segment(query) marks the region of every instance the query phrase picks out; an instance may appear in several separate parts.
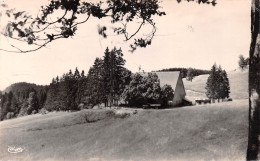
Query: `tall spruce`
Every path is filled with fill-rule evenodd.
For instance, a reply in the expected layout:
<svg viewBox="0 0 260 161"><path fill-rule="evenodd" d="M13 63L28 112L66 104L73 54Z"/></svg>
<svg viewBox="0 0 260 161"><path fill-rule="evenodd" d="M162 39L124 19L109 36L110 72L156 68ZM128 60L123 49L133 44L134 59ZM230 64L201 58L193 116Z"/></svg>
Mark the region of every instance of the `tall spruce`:
<svg viewBox="0 0 260 161"><path fill-rule="evenodd" d="M104 54L104 59L103 57L104 62L103 67L104 65L103 72L105 93L105 97L106 101L105 104L110 106L114 104L118 104L118 101L123 90L119 88L123 87L120 85L124 82L122 78L124 73L122 73L126 70L124 69L125 61L123 58L123 54L121 49L122 48L118 49L115 48L110 51L109 50L107 47Z"/></svg>
<svg viewBox="0 0 260 161"><path fill-rule="evenodd" d="M205 86L206 90L206 95L210 100L211 98L213 102L215 102L216 96L216 89L217 85L216 78L217 69L216 64L214 64L211 69L209 76L207 80L206 87Z"/></svg>
<svg viewBox="0 0 260 161"><path fill-rule="evenodd" d="M229 98L230 90L230 88L229 79L228 79L226 71L224 69L223 74L223 78L224 90L222 99L227 98Z"/></svg>
<svg viewBox="0 0 260 161"><path fill-rule="evenodd" d="M99 58L96 58L93 66L91 67L90 67L87 78L87 89L86 94L88 98L87 99L87 103L90 104L95 105L100 104L106 101L105 88L104 83L103 72L103 60Z"/></svg>
<svg viewBox="0 0 260 161"><path fill-rule="evenodd" d="M230 88L229 84L229 80L227 76L227 74L225 70L222 70L221 66L220 66L217 68L216 64L214 64L211 69L211 71L209 76L207 80L206 87L206 96L210 99L212 99L213 104L215 101L215 99L218 99L218 103L220 99L222 99L229 98Z"/></svg>

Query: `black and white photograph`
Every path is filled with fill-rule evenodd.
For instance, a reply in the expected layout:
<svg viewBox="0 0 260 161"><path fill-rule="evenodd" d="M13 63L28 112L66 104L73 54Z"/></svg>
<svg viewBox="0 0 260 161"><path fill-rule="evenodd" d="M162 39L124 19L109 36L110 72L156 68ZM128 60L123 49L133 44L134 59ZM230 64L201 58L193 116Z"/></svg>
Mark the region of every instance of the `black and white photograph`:
<svg viewBox="0 0 260 161"><path fill-rule="evenodd" d="M0 161L187 161L250 161L260 160L260 0L0 0Z"/></svg>

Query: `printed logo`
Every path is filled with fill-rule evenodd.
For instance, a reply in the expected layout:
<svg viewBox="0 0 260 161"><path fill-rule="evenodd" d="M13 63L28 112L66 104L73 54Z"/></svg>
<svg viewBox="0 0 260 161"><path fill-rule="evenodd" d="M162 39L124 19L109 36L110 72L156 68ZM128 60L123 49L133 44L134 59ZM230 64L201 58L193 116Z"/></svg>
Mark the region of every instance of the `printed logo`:
<svg viewBox="0 0 260 161"><path fill-rule="evenodd" d="M11 153L20 153L24 151L26 149L23 147L18 147L12 146L8 146L8 152Z"/></svg>

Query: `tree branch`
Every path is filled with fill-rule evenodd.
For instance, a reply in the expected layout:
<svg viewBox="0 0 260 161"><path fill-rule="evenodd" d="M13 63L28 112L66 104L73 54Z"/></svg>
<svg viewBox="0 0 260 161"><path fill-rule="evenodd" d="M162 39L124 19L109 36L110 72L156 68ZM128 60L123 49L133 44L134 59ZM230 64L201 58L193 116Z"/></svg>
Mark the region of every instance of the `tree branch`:
<svg viewBox="0 0 260 161"><path fill-rule="evenodd" d="M124 34L127 42L129 40L137 34L140 30L145 22L144 19L138 28L135 33L133 33L129 38L127 33L126 35L127 32L126 31L126 25L124 25L125 27L125 33Z"/></svg>
<svg viewBox="0 0 260 161"><path fill-rule="evenodd" d="M31 52L36 51L44 47L51 42L50 40L46 42L38 47L34 49L28 50L22 50L19 48L11 44L12 47L18 50L20 51L13 51L4 49L0 49L0 51L10 52L15 53L27 53ZM62 36L54 38L54 40L61 39L59 38L63 38L65 37Z"/></svg>
<svg viewBox="0 0 260 161"><path fill-rule="evenodd" d="M42 29L37 31L33 31L28 34L38 33L41 32L45 30L51 25L56 23L63 19L66 15L67 14L67 10L65 10L65 12L63 16L54 22L48 23L49 24Z"/></svg>

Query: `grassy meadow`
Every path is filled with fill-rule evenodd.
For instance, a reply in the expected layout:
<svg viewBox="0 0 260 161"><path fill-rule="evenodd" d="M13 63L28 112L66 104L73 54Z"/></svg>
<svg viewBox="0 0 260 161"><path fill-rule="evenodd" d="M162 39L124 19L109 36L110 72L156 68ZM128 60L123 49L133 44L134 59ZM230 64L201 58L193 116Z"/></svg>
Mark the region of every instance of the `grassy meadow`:
<svg viewBox="0 0 260 161"><path fill-rule="evenodd" d="M224 160L244 160L247 145L248 115L248 105L247 100L239 100L237 101L171 109L159 110L137 110L129 109L107 110L85 110L71 113L67 112L55 112L43 115L38 114L0 122L0 156L1 160L87 160ZM8 146L22 147L24 151L20 153L14 154L7 152Z"/></svg>

